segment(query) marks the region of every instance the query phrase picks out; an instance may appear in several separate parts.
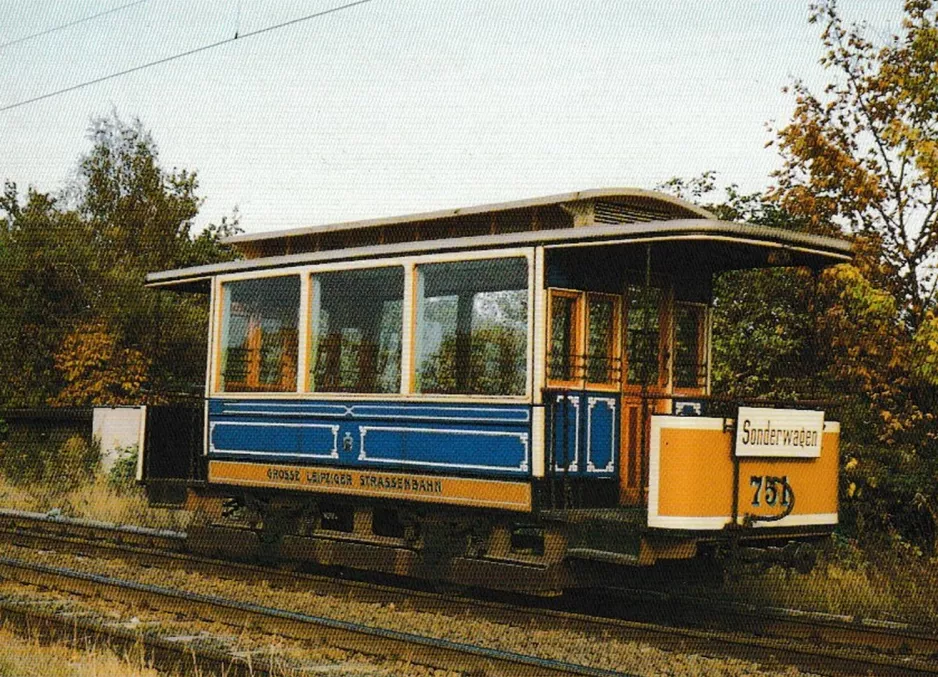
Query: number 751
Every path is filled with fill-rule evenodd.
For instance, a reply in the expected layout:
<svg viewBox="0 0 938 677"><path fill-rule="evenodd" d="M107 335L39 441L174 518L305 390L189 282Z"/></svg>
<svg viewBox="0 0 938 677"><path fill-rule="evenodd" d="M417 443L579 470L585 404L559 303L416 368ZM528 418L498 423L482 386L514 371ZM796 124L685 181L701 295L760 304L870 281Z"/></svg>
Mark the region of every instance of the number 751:
<svg viewBox="0 0 938 677"><path fill-rule="evenodd" d="M791 490L788 484L787 476L778 477L774 476L751 476L750 481L750 485L755 488L753 499L751 505L757 507L761 505L760 498L769 506L774 506L779 500L779 495L781 492L781 499L780 504L787 507L791 501ZM779 484L782 488L779 493Z"/></svg>

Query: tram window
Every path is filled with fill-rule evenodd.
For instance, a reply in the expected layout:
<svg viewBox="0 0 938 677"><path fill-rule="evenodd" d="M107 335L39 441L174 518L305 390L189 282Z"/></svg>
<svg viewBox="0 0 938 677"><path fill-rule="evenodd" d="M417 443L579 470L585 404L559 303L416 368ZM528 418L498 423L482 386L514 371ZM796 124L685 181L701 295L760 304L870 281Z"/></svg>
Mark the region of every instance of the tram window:
<svg viewBox="0 0 938 677"><path fill-rule="evenodd" d="M656 386L660 384L661 366L659 357L661 324L660 311L662 292L659 288L629 285L628 293L626 352L627 356L627 383L634 385L651 385Z"/></svg>
<svg viewBox="0 0 938 677"><path fill-rule="evenodd" d="M549 382L556 387L584 387L584 383L592 386L603 385L618 386L620 374L619 342L620 304L617 296L607 294L561 290L550 290L550 341L548 349L547 374Z"/></svg>
<svg viewBox="0 0 938 677"><path fill-rule="evenodd" d="M224 392L286 392L296 390L297 366L297 332L300 290L300 279L297 275L228 282L222 285L223 311L222 317L220 390Z"/></svg>
<svg viewBox="0 0 938 677"><path fill-rule="evenodd" d="M548 377L551 381L570 382L577 381L580 377L580 351L578 341L582 300L582 295L576 292L569 292L558 290L552 290L550 298L550 342L547 361Z"/></svg>
<svg viewBox="0 0 938 677"><path fill-rule="evenodd" d="M415 389L420 393L487 395L521 395L525 393L527 373L528 270L526 258L511 258L421 265L417 267L418 279L415 366Z"/></svg>
<svg viewBox="0 0 938 677"><path fill-rule="evenodd" d="M707 376L706 321L706 306L679 302L675 304L674 335L674 385L678 388L705 388Z"/></svg>
<svg viewBox="0 0 938 677"><path fill-rule="evenodd" d="M312 392L392 393L400 390L401 341L404 270L400 267L345 271L319 274L312 276L312 352L309 387Z"/></svg>
<svg viewBox="0 0 938 677"><path fill-rule="evenodd" d="M587 328L586 381L591 384L611 384L618 383L620 372L618 343L619 305L618 298L610 295L587 293Z"/></svg>

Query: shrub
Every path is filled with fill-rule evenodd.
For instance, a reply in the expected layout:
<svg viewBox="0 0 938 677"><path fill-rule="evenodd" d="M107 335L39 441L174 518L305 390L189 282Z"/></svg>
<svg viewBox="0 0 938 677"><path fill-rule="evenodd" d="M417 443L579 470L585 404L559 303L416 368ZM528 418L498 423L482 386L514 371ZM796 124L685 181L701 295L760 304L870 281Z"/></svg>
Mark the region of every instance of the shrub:
<svg viewBox="0 0 938 677"><path fill-rule="evenodd" d="M100 461L100 447L97 441L89 444L84 437L76 435L69 438L59 450L54 463L46 463L43 474L43 481L52 492L63 492L71 490L83 484L92 480Z"/></svg>
<svg viewBox="0 0 938 677"><path fill-rule="evenodd" d="M130 446L119 448L116 451L117 458L108 473L107 480L108 487L117 494L123 494L133 488L135 483L138 452L138 445L130 445Z"/></svg>

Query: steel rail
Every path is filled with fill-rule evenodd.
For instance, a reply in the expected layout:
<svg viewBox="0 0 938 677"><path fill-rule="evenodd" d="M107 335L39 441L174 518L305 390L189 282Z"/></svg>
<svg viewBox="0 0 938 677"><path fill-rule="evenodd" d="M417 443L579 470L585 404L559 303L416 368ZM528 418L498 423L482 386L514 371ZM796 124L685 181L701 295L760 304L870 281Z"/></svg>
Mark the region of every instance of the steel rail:
<svg viewBox="0 0 938 677"><path fill-rule="evenodd" d="M210 619L233 626L248 627L269 633L309 640L365 654L400 658L439 669L455 670L472 674L559 677L563 675L581 675L593 677L621 677L622 673L389 629L207 595L7 558L0 558L0 576L25 584L52 588L76 594L97 595L113 601L148 605L170 612Z"/></svg>
<svg viewBox="0 0 938 677"><path fill-rule="evenodd" d="M0 510L0 539L32 547L53 547L56 543L68 549L130 559L155 566L182 568L224 578L255 581L261 576L274 585L309 590L313 585L320 594L336 595L362 602L393 603L405 609L473 615L496 622L548 629L564 629L608 639L614 637L623 641L645 641L666 650L702 652L777 663L779 654L786 656L784 662L815 671L820 666L834 674L854 675L872 670L876 674L917 675L938 673L938 664L929 663L938 655L938 633L902 624L776 608L766 608L633 590L615 590L611 592L651 595L654 606L651 622L637 622L611 616L590 608L586 613L485 601L472 598L305 573L139 547L124 543L109 543L102 537L89 541L69 537L60 529L52 533L3 529L4 513ZM660 617L677 615L684 627L660 624ZM883 655L857 651L861 648L874 648L892 655ZM15 515L21 526L29 521L27 512ZM728 632L700 629L717 623ZM67 524L63 518L55 518L58 528Z"/></svg>

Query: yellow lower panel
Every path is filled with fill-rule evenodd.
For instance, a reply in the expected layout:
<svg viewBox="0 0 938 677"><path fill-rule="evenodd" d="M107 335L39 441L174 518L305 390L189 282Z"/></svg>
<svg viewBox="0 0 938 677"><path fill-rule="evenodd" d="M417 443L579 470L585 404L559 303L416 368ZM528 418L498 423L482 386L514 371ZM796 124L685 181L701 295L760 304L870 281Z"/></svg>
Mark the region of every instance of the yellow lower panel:
<svg viewBox="0 0 938 677"><path fill-rule="evenodd" d="M530 483L434 476L406 473L395 473L324 467L315 467L260 463L219 461L210 461L208 470L209 482L244 486L273 487L338 494L400 499L522 511L530 511L533 506Z"/></svg>
<svg viewBox="0 0 938 677"><path fill-rule="evenodd" d="M650 507L649 525L676 528L718 528L731 521L733 510L733 480L732 431L724 430L720 421L713 427L711 419L662 420L652 435L653 474L651 482L656 483L655 499ZM786 477L795 496L792 513L780 522L761 524L794 525L833 524L837 522L838 500L839 428L823 432L820 458L739 458L738 515L758 517L778 515L784 508L781 495L766 494L766 478ZM698 420L702 427L692 427Z"/></svg>

